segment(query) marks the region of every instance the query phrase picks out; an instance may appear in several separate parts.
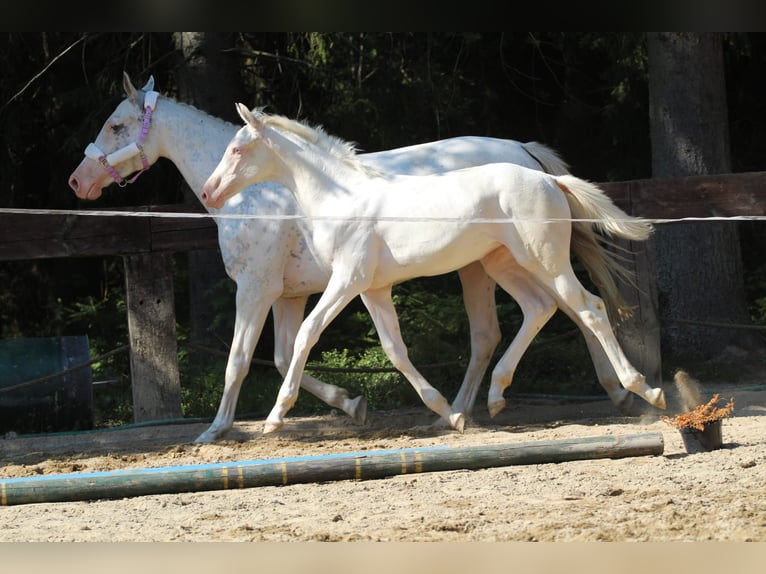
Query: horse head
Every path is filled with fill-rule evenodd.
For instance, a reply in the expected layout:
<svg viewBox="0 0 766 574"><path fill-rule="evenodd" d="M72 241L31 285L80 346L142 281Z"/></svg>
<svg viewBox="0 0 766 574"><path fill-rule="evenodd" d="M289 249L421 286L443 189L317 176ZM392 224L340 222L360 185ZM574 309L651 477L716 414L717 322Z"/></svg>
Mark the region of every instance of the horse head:
<svg viewBox="0 0 766 574"><path fill-rule="evenodd" d="M69 177L69 184L79 198L93 200L99 198L104 187L116 182L122 186L135 180L136 176L131 179L126 179L130 174L143 172L158 159L159 153L149 134L152 114L158 95L154 90L154 80L151 76L145 86L139 90L132 83L127 73L123 73L123 86L126 96L106 121L98 134L94 143L89 144L85 151L85 157Z"/></svg>

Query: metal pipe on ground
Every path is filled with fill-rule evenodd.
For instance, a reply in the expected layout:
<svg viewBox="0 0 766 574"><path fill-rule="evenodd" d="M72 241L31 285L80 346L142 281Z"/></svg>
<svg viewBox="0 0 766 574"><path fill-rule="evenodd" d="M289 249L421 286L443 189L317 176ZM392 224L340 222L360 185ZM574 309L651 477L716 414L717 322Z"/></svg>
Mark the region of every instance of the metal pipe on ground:
<svg viewBox="0 0 766 574"><path fill-rule="evenodd" d="M465 469L471 470L504 466L552 463L589 459L618 458L663 454L664 442L661 432L618 436L612 435L505 444L453 447L445 446L321 455L276 459L83 473L0 479L0 505L6 506L33 503L113 499L145 495L178 493L344 480L367 480L406 474Z"/></svg>

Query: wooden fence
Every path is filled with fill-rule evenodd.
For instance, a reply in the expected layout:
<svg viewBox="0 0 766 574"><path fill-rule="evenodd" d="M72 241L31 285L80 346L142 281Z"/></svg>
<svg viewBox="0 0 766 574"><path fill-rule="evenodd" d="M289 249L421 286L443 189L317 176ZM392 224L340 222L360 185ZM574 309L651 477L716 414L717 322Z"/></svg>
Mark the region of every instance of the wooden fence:
<svg viewBox="0 0 766 574"><path fill-rule="evenodd" d="M77 257L122 256L125 272L134 416L136 422L180 417L181 413L171 255L175 252L218 248L216 224L211 218L151 217L67 214L11 213L0 211L0 261ZM616 203L628 213L652 219L671 219L706 217L758 216L766 214L766 172L745 173L604 183L600 185ZM656 279L651 240L649 245L640 250L634 261L640 288L626 291L626 298L640 307L634 318L620 328L618 335L628 357L653 385L659 384L661 367ZM126 211L178 213L201 212L199 205L167 205L155 207L122 208Z"/></svg>

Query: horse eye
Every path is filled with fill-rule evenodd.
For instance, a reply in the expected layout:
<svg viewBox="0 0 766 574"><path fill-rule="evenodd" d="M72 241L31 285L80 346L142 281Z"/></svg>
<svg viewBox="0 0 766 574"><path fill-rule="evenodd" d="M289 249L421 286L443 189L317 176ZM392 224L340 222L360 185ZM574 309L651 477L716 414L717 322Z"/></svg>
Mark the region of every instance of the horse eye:
<svg viewBox="0 0 766 574"><path fill-rule="evenodd" d="M232 148L232 153L236 155L240 155L241 153L241 148L239 147L236 147Z"/></svg>
<svg viewBox="0 0 766 574"><path fill-rule="evenodd" d="M124 128L124 124L116 124L111 126L111 129L114 134L117 135L122 132Z"/></svg>

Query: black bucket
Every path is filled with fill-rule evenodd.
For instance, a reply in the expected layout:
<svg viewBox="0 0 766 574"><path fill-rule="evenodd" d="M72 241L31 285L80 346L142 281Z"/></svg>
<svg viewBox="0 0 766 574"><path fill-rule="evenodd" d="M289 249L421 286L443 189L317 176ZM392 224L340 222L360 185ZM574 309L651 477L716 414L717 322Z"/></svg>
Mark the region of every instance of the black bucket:
<svg viewBox="0 0 766 574"><path fill-rule="evenodd" d="M691 454L695 453L712 451L721 448L722 444L722 439L721 420L718 420L705 424L702 431L690 427L679 429L681 434L686 451Z"/></svg>

